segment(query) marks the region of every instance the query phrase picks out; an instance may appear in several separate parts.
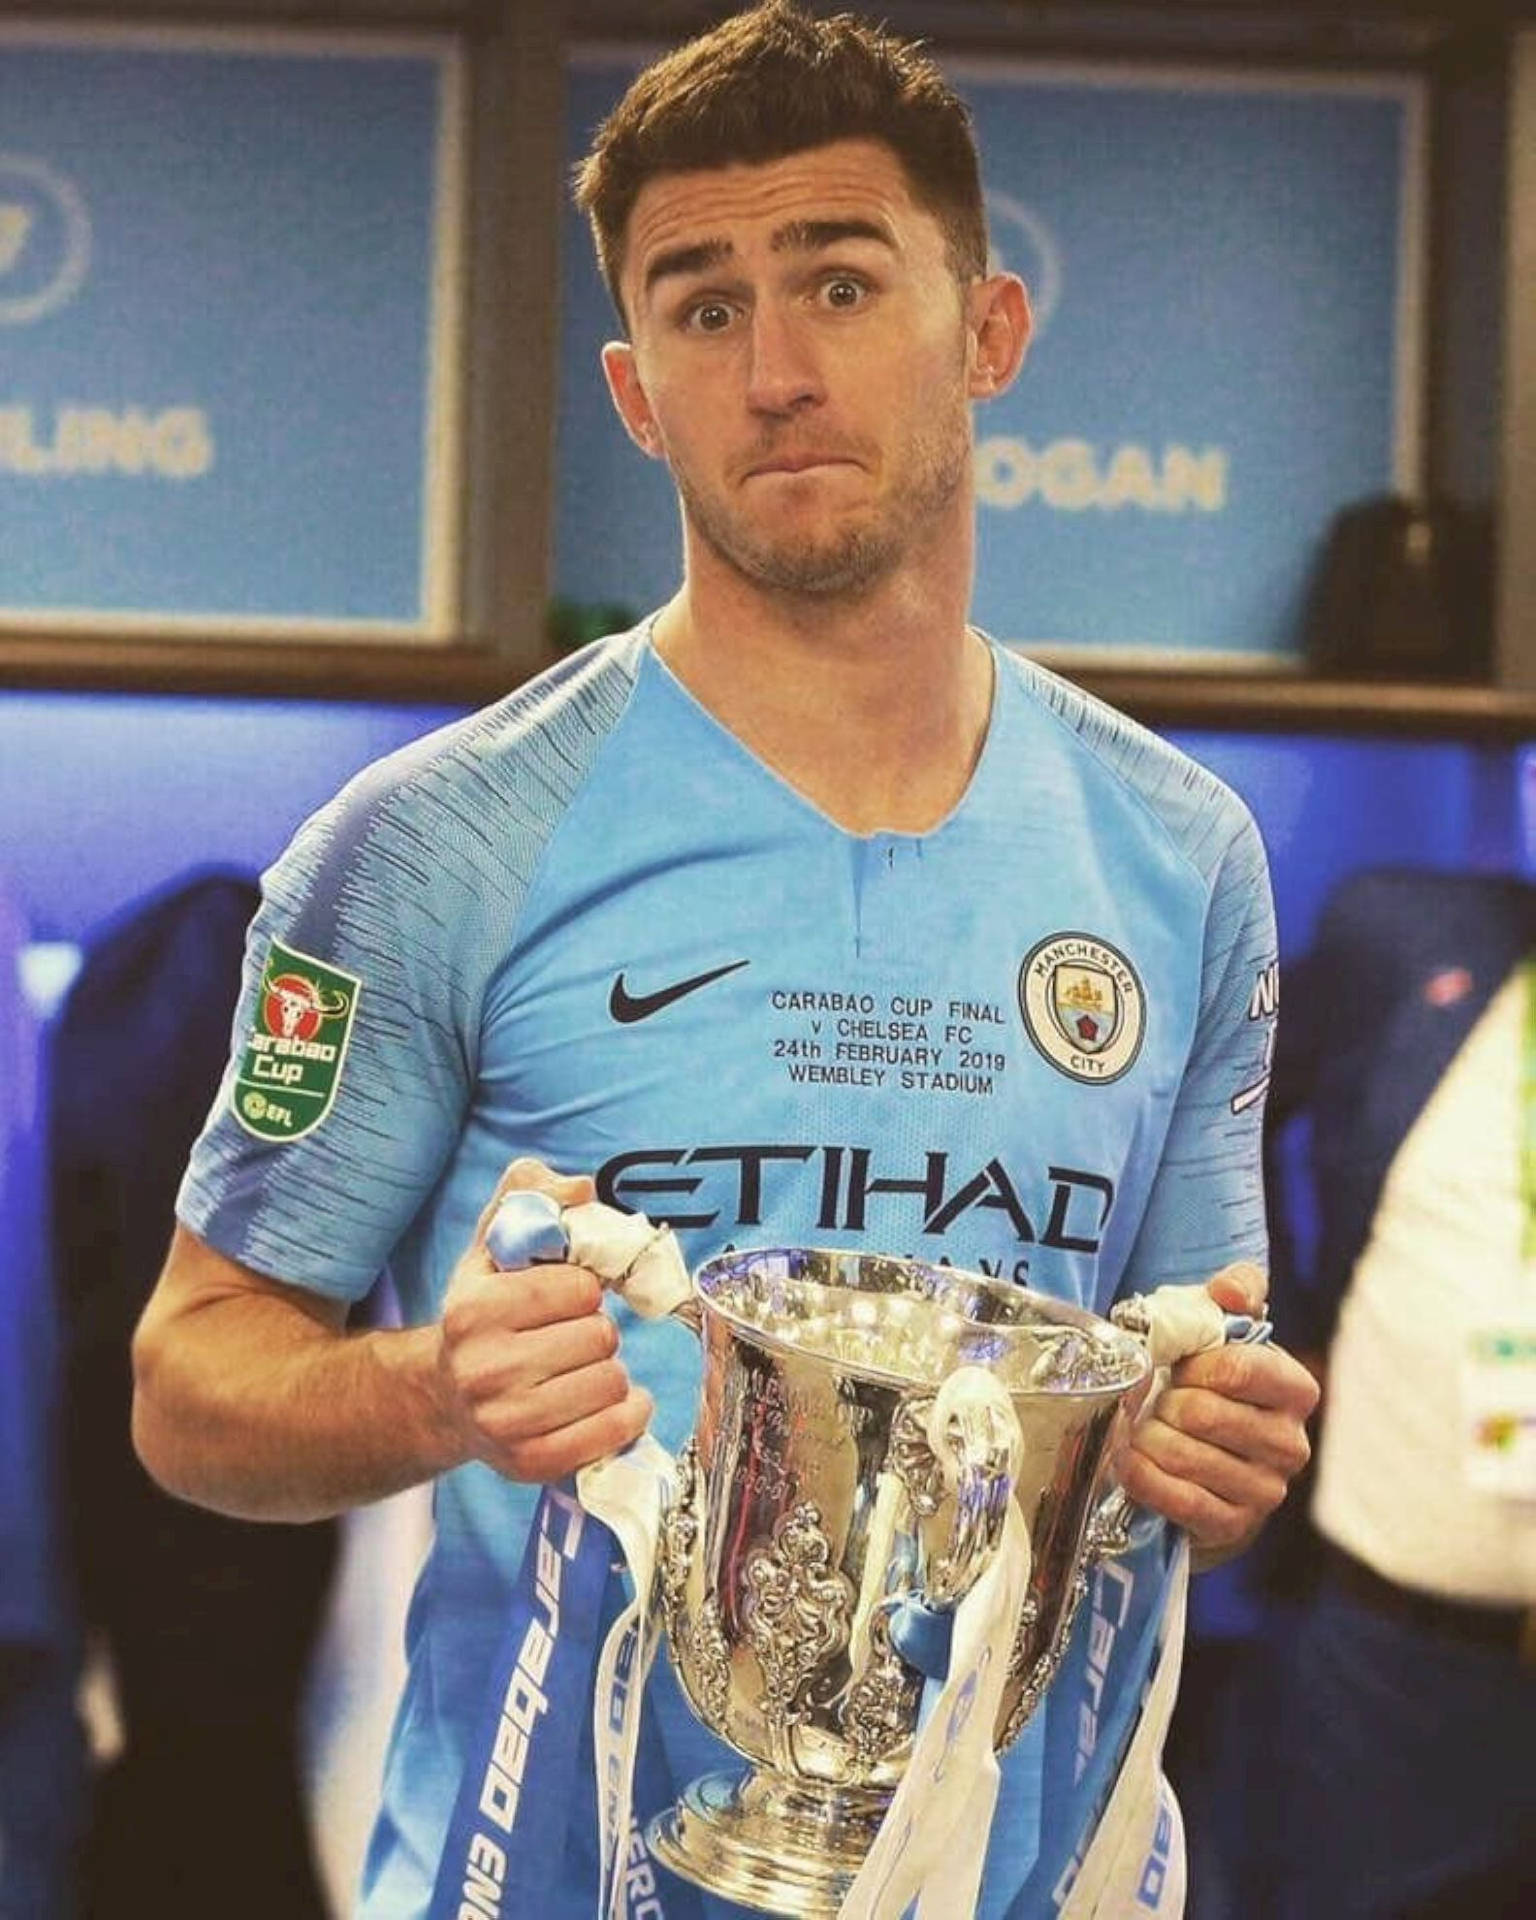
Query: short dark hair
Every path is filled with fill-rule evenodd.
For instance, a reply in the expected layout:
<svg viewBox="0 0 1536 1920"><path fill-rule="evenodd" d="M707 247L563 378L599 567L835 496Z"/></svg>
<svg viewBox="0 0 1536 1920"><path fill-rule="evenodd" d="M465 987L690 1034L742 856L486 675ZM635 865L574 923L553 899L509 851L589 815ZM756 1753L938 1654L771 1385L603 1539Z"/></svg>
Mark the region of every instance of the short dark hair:
<svg viewBox="0 0 1536 1920"><path fill-rule="evenodd" d="M841 139L864 138L884 142L897 156L914 199L941 222L953 271L964 283L986 272L987 240L980 171L969 111L918 42L898 39L849 13L815 19L790 0L766 0L658 59L642 71L600 127L575 177L575 202L591 223L600 267L622 321L625 317L620 290L628 218L644 185L659 174L773 160Z"/></svg>

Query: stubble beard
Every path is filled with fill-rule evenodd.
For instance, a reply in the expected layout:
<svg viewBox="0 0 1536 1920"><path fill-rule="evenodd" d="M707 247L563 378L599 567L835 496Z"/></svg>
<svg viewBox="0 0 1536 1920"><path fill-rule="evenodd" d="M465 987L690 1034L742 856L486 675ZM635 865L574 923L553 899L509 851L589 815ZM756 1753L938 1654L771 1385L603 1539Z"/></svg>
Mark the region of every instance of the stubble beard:
<svg viewBox="0 0 1536 1920"><path fill-rule="evenodd" d="M733 511L722 499L706 497L675 464L673 473L689 526L715 557L749 584L773 593L823 599L858 599L892 574L952 505L966 477L972 455L968 414L963 405L946 421L915 433L905 465L909 478L884 505L845 519L826 534L765 534L745 513Z"/></svg>

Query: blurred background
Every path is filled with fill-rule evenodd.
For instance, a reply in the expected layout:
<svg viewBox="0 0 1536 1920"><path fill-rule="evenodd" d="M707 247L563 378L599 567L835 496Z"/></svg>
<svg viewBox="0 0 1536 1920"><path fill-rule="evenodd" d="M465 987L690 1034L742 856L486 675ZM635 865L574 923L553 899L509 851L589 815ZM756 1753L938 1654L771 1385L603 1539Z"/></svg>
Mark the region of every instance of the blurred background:
<svg viewBox="0 0 1536 1920"><path fill-rule="evenodd" d="M672 591L680 545L666 474L635 456L609 412L595 355L616 328L565 185L593 127L649 52L734 10L676 0L415 0L79 5L0 6L0 1917L194 1911L341 1914L358 1871L399 1667L400 1616L428 1522L418 1496L315 1530L249 1529L165 1509L126 1453L127 1337L168 1236L170 1195L219 1071L253 880L305 816L369 759L497 697L574 645L631 623ZM978 416L979 622L1176 740L1249 802L1272 858L1284 979L1340 885L1380 868L1531 879L1536 846L1536 7L1425 0L1137 5L934 0L877 9L896 30L926 36L975 110L996 256L1031 284L1038 337L1014 392ZM1296 1602L1244 1561L1197 1586L1180 1761L1188 1803L1210 1810L1195 1847L1195 1914L1258 1913L1245 1693ZM1302 1153L1274 1203L1303 1262L1317 1226ZM241 1837L269 1854L270 1883L229 1860Z"/></svg>

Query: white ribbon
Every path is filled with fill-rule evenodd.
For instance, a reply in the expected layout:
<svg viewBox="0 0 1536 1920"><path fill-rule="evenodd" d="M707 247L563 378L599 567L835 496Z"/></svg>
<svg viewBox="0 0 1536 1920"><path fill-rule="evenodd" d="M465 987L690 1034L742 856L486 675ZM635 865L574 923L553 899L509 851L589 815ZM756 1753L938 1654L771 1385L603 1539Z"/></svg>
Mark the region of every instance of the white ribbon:
<svg viewBox="0 0 1536 1920"><path fill-rule="evenodd" d="M658 1228L643 1215L621 1213L596 1201L563 1210L560 1217L570 1248L569 1259L620 1290L627 1304L643 1318L662 1318L691 1296L691 1282L678 1244L671 1228Z"/></svg>
<svg viewBox="0 0 1536 1920"><path fill-rule="evenodd" d="M1190 1563L1188 1536L1178 1536L1170 1569L1156 1672L1089 1847L1058 1914L1058 1920L1117 1920L1134 1911L1174 1918L1183 1912L1186 1875L1182 1824L1177 1803L1163 1775L1161 1761L1182 1668ZM1157 1289L1137 1302L1146 1318L1146 1343L1155 1369L1154 1386L1139 1417L1153 1413L1171 1368L1180 1360L1225 1343L1231 1330L1225 1312L1203 1287L1171 1285ZM1147 1867L1155 1852L1164 1863L1155 1901L1147 1899Z"/></svg>
<svg viewBox="0 0 1536 1920"><path fill-rule="evenodd" d="M1227 1337L1227 1315L1203 1286L1169 1285L1158 1288L1138 1301L1148 1321L1147 1343L1154 1369L1163 1370L1194 1354L1224 1344Z"/></svg>
<svg viewBox="0 0 1536 1920"><path fill-rule="evenodd" d="M1182 1663L1189 1571L1188 1537L1179 1536L1172 1565L1156 1674L1092 1841L1057 1916L1059 1920L1120 1920L1133 1913L1174 1917L1183 1913L1186 1875L1182 1826L1177 1803L1162 1774L1161 1757L1175 1702ZM1147 1867L1155 1851L1166 1861L1154 1903L1146 1897ZM1165 1819L1170 1823L1165 1843L1160 1843L1158 1828Z"/></svg>
<svg viewBox="0 0 1536 1920"><path fill-rule="evenodd" d="M659 1641L652 1597L656 1551L662 1518L675 1476L673 1458L647 1433L624 1451L579 1470L576 1487L583 1507L613 1531L623 1551L633 1583L634 1595L609 1629L598 1659L593 1705L593 1720L602 1886L599 1911L616 1920L624 1915L624 1863L632 1815L633 1786L643 1692Z"/></svg>
<svg viewBox="0 0 1536 1920"><path fill-rule="evenodd" d="M1015 1632L1027 1590L1031 1561L1029 1533L1011 1491L1023 1442L1010 1397L995 1376L973 1365L952 1372L938 1391L928 1424L928 1438L952 1488L963 1460L952 1439L954 1424L988 1428L1007 1443L1009 1487L999 1547L956 1608L947 1676L926 1709L907 1768L868 1854L839 1909L839 1920L889 1920L919 1897L919 1920L968 1920L974 1909L1000 1779L993 1740Z"/></svg>

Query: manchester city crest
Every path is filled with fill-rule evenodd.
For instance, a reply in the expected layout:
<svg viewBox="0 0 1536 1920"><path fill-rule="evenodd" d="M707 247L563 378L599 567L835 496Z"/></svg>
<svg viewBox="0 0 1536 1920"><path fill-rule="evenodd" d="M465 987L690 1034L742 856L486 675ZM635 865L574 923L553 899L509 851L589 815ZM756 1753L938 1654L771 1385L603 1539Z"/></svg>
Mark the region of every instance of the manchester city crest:
<svg viewBox="0 0 1536 1920"><path fill-rule="evenodd" d="M1115 1081L1132 1065L1140 1050L1145 1026L1145 1001L1140 979L1126 955L1108 943L1088 934L1062 931L1038 943L1023 960L1018 977L1018 1002L1025 1027L1036 1048L1060 1071L1087 1084Z"/></svg>

